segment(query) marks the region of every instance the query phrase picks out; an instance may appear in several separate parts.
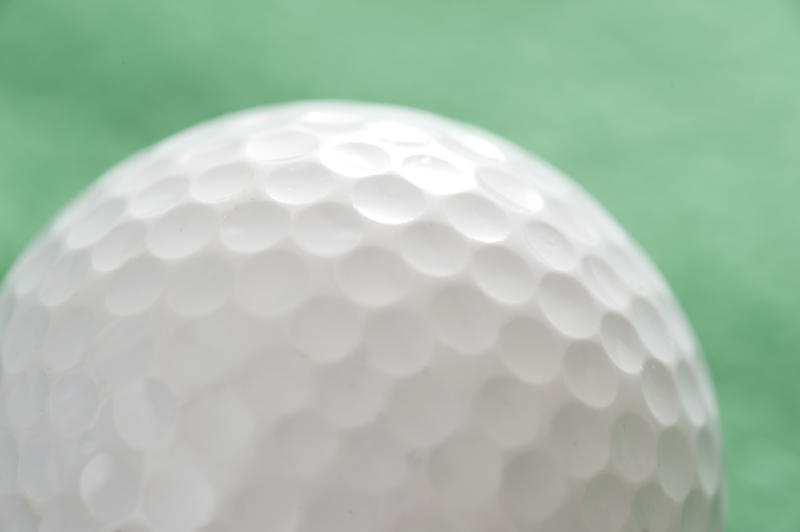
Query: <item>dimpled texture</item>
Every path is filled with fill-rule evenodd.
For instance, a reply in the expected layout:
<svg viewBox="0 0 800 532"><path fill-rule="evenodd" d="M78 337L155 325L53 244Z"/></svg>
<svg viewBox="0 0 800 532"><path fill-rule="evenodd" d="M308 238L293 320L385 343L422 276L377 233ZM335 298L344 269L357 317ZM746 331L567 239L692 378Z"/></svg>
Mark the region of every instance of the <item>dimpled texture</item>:
<svg viewBox="0 0 800 532"><path fill-rule="evenodd" d="M395 107L341 102L305 102L236 113L179 133L115 166L44 230L8 275L0 300L1 387L0 392L0 529L18 532L472 532L523 531L562 532L721 531L725 504L718 412L711 383L694 336L660 274L606 212L560 172L485 131L419 111Z"/></svg>

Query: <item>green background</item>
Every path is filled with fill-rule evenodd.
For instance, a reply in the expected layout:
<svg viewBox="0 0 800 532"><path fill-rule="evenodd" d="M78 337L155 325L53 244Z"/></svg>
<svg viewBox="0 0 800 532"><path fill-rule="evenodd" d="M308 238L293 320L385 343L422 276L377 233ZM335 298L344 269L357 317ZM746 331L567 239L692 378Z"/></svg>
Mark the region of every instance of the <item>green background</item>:
<svg viewBox="0 0 800 532"><path fill-rule="evenodd" d="M606 205L651 254L673 286L706 348L722 405L730 495L728 532L798 532L800 525L800 208L800 4L797 0L547 1L238 1L0 0L0 273L5 272L24 244L58 207L118 159L184 127L225 112L271 102L310 98L346 98L399 103L428 109L486 127L534 151L571 174Z"/></svg>

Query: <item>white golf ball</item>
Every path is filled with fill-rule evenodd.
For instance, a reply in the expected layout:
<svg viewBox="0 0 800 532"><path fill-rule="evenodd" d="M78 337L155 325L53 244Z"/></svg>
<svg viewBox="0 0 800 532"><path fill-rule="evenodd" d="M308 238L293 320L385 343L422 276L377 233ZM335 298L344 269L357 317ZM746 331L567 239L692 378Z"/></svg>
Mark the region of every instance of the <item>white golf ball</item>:
<svg viewBox="0 0 800 532"><path fill-rule="evenodd" d="M613 532L720 531L725 503L717 408L711 383L695 339L661 275L607 213L570 180L517 147L482 130L419 111L390 106L340 102L307 102L252 110L211 121L171 137L114 167L54 220L10 271L0 297L0 531L29 532Z"/></svg>

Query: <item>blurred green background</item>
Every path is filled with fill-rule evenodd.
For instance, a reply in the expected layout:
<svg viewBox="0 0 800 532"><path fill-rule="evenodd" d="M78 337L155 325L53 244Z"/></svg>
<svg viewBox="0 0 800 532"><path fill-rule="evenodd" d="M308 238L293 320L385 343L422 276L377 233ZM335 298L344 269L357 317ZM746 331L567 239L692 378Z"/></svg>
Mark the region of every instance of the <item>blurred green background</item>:
<svg viewBox="0 0 800 532"><path fill-rule="evenodd" d="M308 98L349 98L414 105L486 127L534 151L571 174L605 204L651 254L673 286L706 348L722 405L730 495L728 532L798 532L800 525L800 213L800 1L701 0L590 2L564 1L256 1L136 1L0 0L0 273L4 273L25 243L55 210L119 158L189 125L222 113L265 103Z"/></svg>

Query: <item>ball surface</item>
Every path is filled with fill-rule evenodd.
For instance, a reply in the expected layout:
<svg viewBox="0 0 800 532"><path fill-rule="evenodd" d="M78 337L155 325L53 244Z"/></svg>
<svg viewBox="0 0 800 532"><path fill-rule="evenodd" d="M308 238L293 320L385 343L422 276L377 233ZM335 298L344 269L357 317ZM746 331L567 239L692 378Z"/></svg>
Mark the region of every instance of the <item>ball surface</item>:
<svg viewBox="0 0 800 532"><path fill-rule="evenodd" d="M18 532L562 532L721 531L724 495L717 405L697 342L660 274L612 218L569 179L510 143L477 128L406 108L342 102L302 102L233 114L184 131L120 163L69 206L34 242L8 275L0 299L0 530Z"/></svg>

